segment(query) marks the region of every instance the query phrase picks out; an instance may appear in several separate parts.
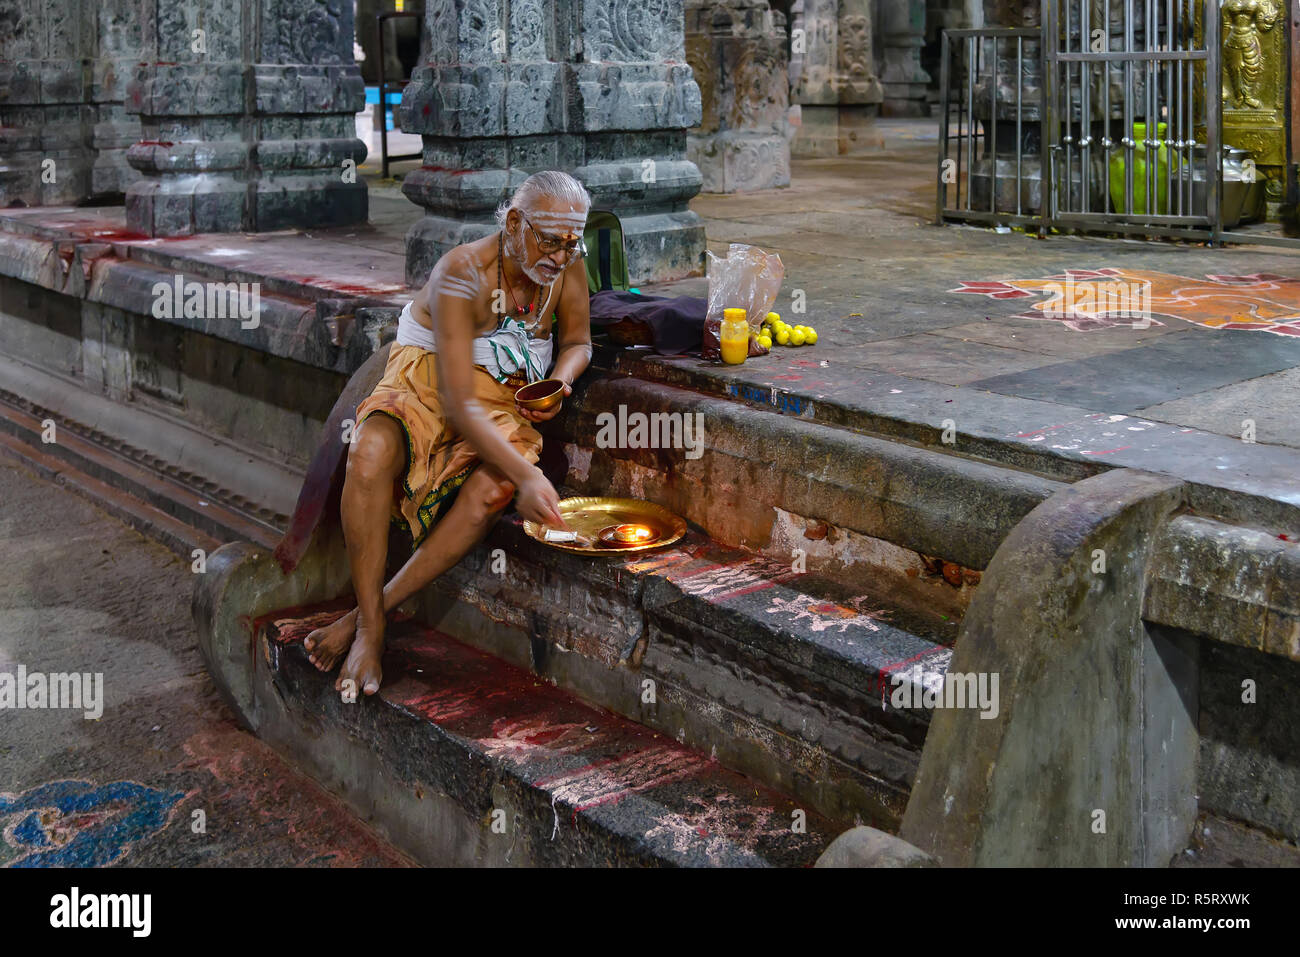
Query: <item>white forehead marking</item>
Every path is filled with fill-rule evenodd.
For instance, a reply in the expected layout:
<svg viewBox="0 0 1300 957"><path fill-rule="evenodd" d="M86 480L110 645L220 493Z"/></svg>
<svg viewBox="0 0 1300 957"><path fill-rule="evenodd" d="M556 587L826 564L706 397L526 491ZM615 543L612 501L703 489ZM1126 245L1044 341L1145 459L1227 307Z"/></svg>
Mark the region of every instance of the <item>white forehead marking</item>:
<svg viewBox="0 0 1300 957"><path fill-rule="evenodd" d="M566 213L537 212L529 214L529 220L539 227L559 228L580 231L585 227L587 216L582 213L573 211Z"/></svg>

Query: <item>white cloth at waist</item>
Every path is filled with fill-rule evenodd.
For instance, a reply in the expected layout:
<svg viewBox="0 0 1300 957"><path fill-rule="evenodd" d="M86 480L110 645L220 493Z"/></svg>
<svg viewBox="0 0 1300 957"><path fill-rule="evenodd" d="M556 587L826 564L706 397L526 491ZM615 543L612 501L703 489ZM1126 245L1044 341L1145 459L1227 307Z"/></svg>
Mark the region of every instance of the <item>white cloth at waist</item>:
<svg viewBox="0 0 1300 957"><path fill-rule="evenodd" d="M475 365L482 365L498 382L504 382L509 374L522 373L531 382L544 378L550 369L553 351L553 338L540 339L530 336L522 322L506 315L499 326L492 333L472 339L472 360ZM433 332L414 318L408 301L399 317L396 344L414 346L436 353Z"/></svg>

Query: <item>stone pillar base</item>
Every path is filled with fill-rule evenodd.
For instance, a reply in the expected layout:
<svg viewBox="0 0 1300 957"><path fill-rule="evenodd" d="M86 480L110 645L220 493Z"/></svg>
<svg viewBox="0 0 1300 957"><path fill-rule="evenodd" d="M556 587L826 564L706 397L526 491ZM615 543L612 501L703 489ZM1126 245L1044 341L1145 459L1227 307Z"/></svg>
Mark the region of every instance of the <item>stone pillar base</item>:
<svg viewBox="0 0 1300 957"><path fill-rule="evenodd" d="M927 85L919 83L913 84L893 84L886 82L884 86L884 99L881 105L881 115L887 117L922 117L930 115L930 105L927 99Z"/></svg>
<svg viewBox="0 0 1300 957"><path fill-rule="evenodd" d="M706 242L703 220L695 212L687 211L630 215L619 214L623 229L632 285L675 279L701 273L704 269L703 252ZM470 222L445 216L426 215L411 227L406 236L406 283L413 287L423 286L439 258L454 247L493 234L497 228L495 221Z"/></svg>
<svg viewBox="0 0 1300 957"><path fill-rule="evenodd" d="M142 138L141 124L138 116L127 113L125 109L125 88L127 79L132 76L137 58L107 57L101 54L92 65L91 96L95 112L89 142L94 152L94 162L91 177L92 194L96 196L123 196L129 186L141 178L141 173L130 166L127 155L130 146Z"/></svg>
<svg viewBox="0 0 1300 957"><path fill-rule="evenodd" d="M573 166L554 150L572 149L585 143L584 150L594 153L603 139L537 137L515 141L509 148L523 155L542 152L549 167L567 168L586 187L592 198L592 208L613 210L623 225L633 284L682 278L703 271L704 229L699 216L683 207L700 190L700 172L686 159L636 160ZM457 245L496 232L494 209L528 174L527 168L461 169L427 166L406 176L402 191L413 202L427 209L447 210L459 215L427 214L408 231L406 239L406 281L411 286L423 286L439 257ZM684 139L684 134L631 133L618 139L631 150L639 143L649 146L644 155L667 152L665 145ZM468 158L464 143L449 153L436 152L436 158L461 162ZM426 162L438 148L426 142Z"/></svg>
<svg viewBox="0 0 1300 957"><path fill-rule="evenodd" d="M248 191L248 183L236 180L234 176L210 173L203 176L201 184L144 178L128 186L125 201L128 228L148 235L163 236L191 235L202 232L231 232L247 229L242 215Z"/></svg>
<svg viewBox="0 0 1300 957"><path fill-rule="evenodd" d="M511 4L426 3L425 25L426 59L402 93L402 129L423 136L423 165L403 179L402 193L427 213L407 234L407 282L422 286L439 257L454 246L496 231L494 211L533 171L565 169L587 188L594 209L612 210L623 222L633 281L672 280L701 270L705 242L699 218L686 207L702 183L698 169L686 159L686 131L701 122L700 91L684 58L682 0L650 5L626 0L589 0L577 5L545 0L512 0Z"/></svg>
<svg viewBox="0 0 1300 957"><path fill-rule="evenodd" d="M456 246L479 239L495 232L497 228L495 222L489 221L470 222L452 217L425 214L407 232L405 242L406 249L405 282L410 287L421 287L425 284L438 260L446 253Z"/></svg>
<svg viewBox="0 0 1300 957"><path fill-rule="evenodd" d="M687 136L687 158L699 167L703 180L701 188L703 192L725 193L740 190L756 190L788 186L790 182L789 162L790 148L786 138L779 134L763 134L730 131L710 136Z"/></svg>
<svg viewBox="0 0 1300 957"><path fill-rule="evenodd" d="M93 155L83 142L82 129L91 122L93 108L87 105L54 104L49 106L14 106L0 112L0 182L0 206L74 205L91 195Z"/></svg>
<svg viewBox="0 0 1300 957"><path fill-rule="evenodd" d="M141 137L126 153L130 166L142 174L126 191L127 228L153 236L180 236L198 232L255 231L351 224L367 220L366 184L357 171L368 149L355 135L355 115L365 103L360 71L351 62L353 27L351 2L322 4L312 0L270 0L213 6L205 12L202 47L195 45L185 9L169 0L142 0L148 24L143 52L125 89L125 112L139 117Z"/></svg>
<svg viewBox="0 0 1300 957"><path fill-rule="evenodd" d="M368 212L368 197L365 182L343 183L337 174L327 173L262 178L250 184L239 172L210 172L183 179L139 179L127 187L125 201L128 227L151 236L177 236L208 232L266 231L304 226L325 227L365 222Z"/></svg>
<svg viewBox="0 0 1300 957"><path fill-rule="evenodd" d="M140 138L139 119L127 115L121 103L100 104L97 108L97 120L93 127L91 141L94 148L94 162L91 174L92 196L115 196L124 194L129 186L141 178L141 173L130 166L127 157L129 147Z"/></svg>
<svg viewBox="0 0 1300 957"><path fill-rule="evenodd" d="M693 210L680 211L621 217L632 286L638 286L644 283L666 281L704 273L706 240L704 221Z"/></svg>
<svg viewBox="0 0 1300 957"><path fill-rule="evenodd" d="M801 129L791 144L791 155L800 158L828 157L874 151L884 148L883 136L876 131L874 122L879 109L873 105L805 105L801 106Z"/></svg>

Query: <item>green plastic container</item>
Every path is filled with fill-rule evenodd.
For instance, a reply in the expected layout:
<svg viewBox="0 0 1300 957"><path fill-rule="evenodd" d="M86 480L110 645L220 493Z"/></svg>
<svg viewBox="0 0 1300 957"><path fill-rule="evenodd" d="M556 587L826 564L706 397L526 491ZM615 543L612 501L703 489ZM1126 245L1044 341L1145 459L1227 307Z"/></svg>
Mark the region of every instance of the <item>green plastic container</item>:
<svg viewBox="0 0 1300 957"><path fill-rule="evenodd" d="M1132 138L1137 144L1132 151L1133 184L1132 188L1133 214L1152 214L1167 215L1169 210L1169 151L1167 146L1161 145L1156 151L1156 201L1154 210L1147 208L1148 149L1144 143L1147 137L1147 124L1134 122ZM1112 152L1109 167L1109 188L1113 212L1122 214L1126 212L1125 201L1125 158L1128 151L1122 147ZM1161 121L1157 126L1157 138L1164 141L1168 125ZM1179 171L1175 169L1174 176L1176 180Z"/></svg>

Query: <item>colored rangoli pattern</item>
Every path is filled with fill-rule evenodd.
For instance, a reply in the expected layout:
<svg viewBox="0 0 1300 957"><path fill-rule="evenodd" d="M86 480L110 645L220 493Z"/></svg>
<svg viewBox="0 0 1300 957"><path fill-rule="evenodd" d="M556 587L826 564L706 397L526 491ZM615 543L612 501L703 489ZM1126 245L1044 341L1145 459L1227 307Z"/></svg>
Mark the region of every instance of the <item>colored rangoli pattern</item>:
<svg viewBox="0 0 1300 957"><path fill-rule="evenodd" d="M60 780L16 794L0 792L0 866L25 867L107 866L124 856L133 845L166 827L176 806L185 793L158 789L125 780L99 786L89 781Z"/></svg>
<svg viewBox="0 0 1300 957"><path fill-rule="evenodd" d="M1135 324L1132 315L1107 305L1104 296L1087 296L1089 285L1099 289L1115 283L1145 287L1144 297L1151 317L1149 325L1165 325L1155 317L1192 323L1206 328L1253 330L1300 337L1300 279L1265 273L1244 276L1208 275L1202 280L1171 274L1121 268L1107 268L1095 270L1067 270L1064 274L1037 279L974 282L966 281L950 292L988 296L993 299L1012 300L1045 296L1016 318L1059 321L1080 332Z"/></svg>

